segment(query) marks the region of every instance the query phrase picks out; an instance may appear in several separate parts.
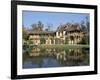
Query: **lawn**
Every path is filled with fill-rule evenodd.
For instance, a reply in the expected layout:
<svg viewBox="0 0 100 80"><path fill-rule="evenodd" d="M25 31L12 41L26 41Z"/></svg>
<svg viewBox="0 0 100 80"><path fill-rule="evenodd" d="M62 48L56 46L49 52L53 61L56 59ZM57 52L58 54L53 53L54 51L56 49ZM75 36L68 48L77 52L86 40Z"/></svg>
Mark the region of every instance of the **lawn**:
<svg viewBox="0 0 100 80"><path fill-rule="evenodd" d="M73 48L71 49L80 48L89 48L89 45L83 45L77 44L79 45L75 44L77 45L73 44L75 45L63 44L58 44L52 45L40 44L42 45L37 45L38 48L49 48L54 49L52 48L59 49L66 49Z"/></svg>

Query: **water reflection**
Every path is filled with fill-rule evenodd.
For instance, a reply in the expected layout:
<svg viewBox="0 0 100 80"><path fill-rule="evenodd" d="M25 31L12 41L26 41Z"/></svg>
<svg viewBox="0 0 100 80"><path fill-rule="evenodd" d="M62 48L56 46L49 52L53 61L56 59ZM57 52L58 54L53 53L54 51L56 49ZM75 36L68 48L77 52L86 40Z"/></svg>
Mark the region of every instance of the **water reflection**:
<svg viewBox="0 0 100 80"><path fill-rule="evenodd" d="M88 48L76 49L67 49L63 50L55 49L45 49L33 48L31 53L23 53L23 68L37 68L52 67L57 67L72 66L88 66L89 64L89 50Z"/></svg>

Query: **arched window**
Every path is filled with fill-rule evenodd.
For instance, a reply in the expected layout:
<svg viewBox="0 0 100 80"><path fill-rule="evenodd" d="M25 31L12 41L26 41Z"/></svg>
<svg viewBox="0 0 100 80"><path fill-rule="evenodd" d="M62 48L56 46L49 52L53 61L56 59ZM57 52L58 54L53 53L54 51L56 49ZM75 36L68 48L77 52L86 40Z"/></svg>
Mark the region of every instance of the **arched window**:
<svg viewBox="0 0 100 80"><path fill-rule="evenodd" d="M70 40L74 40L74 36L70 36Z"/></svg>

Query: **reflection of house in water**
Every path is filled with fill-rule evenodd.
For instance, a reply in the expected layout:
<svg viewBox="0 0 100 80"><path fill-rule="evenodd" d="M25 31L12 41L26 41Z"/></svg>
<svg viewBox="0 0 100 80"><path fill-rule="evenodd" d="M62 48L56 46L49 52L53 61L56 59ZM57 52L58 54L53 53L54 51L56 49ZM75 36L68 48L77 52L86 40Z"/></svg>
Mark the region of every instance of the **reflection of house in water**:
<svg viewBox="0 0 100 80"><path fill-rule="evenodd" d="M76 59L81 59L85 56L84 55L81 49L69 49L69 53L67 55L68 58L71 59L78 60Z"/></svg>
<svg viewBox="0 0 100 80"><path fill-rule="evenodd" d="M89 65L89 54L87 53L85 53L81 50L83 49L68 49L68 51L62 51L56 54L56 59L59 60L59 63L65 65L70 66L83 65L81 64L88 65Z"/></svg>
<svg viewBox="0 0 100 80"><path fill-rule="evenodd" d="M28 55L31 56L39 56L50 55L51 57L51 55L55 56L57 60L62 60L66 61L67 59L71 59L75 60L82 59L83 58L85 54L82 53L84 52L80 49L69 49L65 51L66 50L62 50L58 52L56 51L58 50L52 49L47 49L43 50L45 49L42 50L38 48L34 48L30 54ZM41 54L42 53L44 54Z"/></svg>
<svg viewBox="0 0 100 80"><path fill-rule="evenodd" d="M40 49L38 48L33 48L31 52L30 54L29 52L29 56L39 56L40 54Z"/></svg>
<svg viewBox="0 0 100 80"><path fill-rule="evenodd" d="M74 60L81 59L85 56L84 55L81 49L68 49L67 53L65 50L58 53L56 53L56 57L57 59L61 59L65 61L68 59L73 59Z"/></svg>
<svg viewBox="0 0 100 80"><path fill-rule="evenodd" d="M59 59L66 61L66 52L64 51L62 51L56 54L56 56L57 60L61 60Z"/></svg>
<svg viewBox="0 0 100 80"><path fill-rule="evenodd" d="M40 67L38 68L43 67L44 67L44 65L47 67L53 66L51 67L56 67L59 66L57 67L66 66L80 66L85 65L83 66L88 65L89 65L89 56L88 51L90 50L86 49L85 50L87 51L83 51L83 49L71 49L63 50L59 50L59 53L57 50L53 49L52 49L48 51L47 48L43 53L42 51L43 55L42 53L41 55L41 50L37 48L35 50L35 48L31 51L33 52L29 54L28 57L27 57L25 58L25 56L24 55L25 60L24 59L24 64L27 64L25 62L29 61L27 60L31 61L32 67L34 67L34 65L38 65L35 67ZM29 59L25 59L27 58L28 58Z"/></svg>
<svg viewBox="0 0 100 80"><path fill-rule="evenodd" d="M33 48L31 51L31 53L29 53L29 56L39 56L50 55L51 57L52 53L55 53L55 49L43 49L37 48Z"/></svg>
<svg viewBox="0 0 100 80"><path fill-rule="evenodd" d="M30 34L29 39L33 41L33 44L37 45L40 44L76 44L80 43L83 37L83 33L81 29L81 25L76 23L72 24L68 23L64 25L61 25L58 27L56 31L30 31L29 34L29 36Z"/></svg>

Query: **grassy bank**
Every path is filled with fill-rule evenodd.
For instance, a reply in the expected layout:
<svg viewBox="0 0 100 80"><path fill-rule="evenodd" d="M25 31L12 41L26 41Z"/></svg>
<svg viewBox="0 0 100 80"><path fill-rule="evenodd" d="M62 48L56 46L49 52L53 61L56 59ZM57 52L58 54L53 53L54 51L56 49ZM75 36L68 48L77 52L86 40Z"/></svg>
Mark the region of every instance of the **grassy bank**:
<svg viewBox="0 0 100 80"><path fill-rule="evenodd" d="M80 48L89 48L89 45L71 45L65 44L61 45L63 44L59 44L51 45L42 44L37 46L39 48L49 48L54 49L52 48L59 49L64 49L73 48L71 49Z"/></svg>

